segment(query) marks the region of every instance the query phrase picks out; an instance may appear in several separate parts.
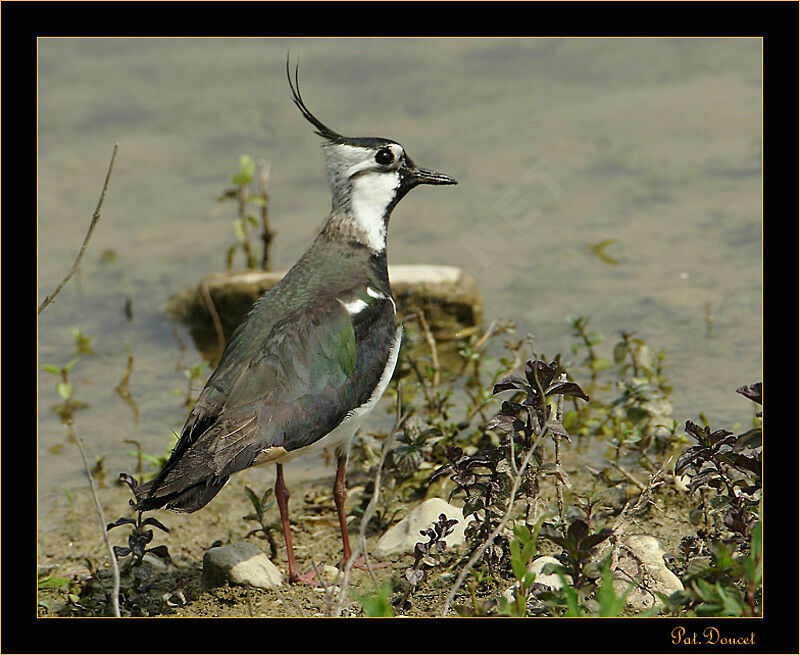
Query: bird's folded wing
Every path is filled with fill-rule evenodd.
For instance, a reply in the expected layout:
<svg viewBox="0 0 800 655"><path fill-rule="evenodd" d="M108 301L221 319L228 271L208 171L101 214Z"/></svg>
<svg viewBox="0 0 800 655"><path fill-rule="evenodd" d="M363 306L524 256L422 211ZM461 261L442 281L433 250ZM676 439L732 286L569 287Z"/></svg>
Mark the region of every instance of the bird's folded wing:
<svg viewBox="0 0 800 655"><path fill-rule="evenodd" d="M201 394L183 429L172 455L150 490L150 494L172 493L204 479L225 477L253 465L260 452L275 446L290 451L313 443L330 432L354 409L367 402L383 373L396 335L394 302L388 297L370 295L354 289L331 299L308 311L304 309L285 316L259 342L237 357L227 352Z"/></svg>

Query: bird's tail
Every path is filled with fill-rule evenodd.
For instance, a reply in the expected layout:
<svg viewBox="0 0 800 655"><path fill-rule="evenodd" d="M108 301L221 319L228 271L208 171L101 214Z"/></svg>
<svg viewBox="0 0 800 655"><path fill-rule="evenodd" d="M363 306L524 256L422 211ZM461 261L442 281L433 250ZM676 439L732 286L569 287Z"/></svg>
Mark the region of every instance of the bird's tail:
<svg viewBox="0 0 800 655"><path fill-rule="evenodd" d="M190 513L200 509L210 502L228 481L229 476L219 477L214 476L200 481L185 488L173 491L174 485L162 486L159 477L152 481L138 486L135 490L137 502L134 509L141 511L147 511L160 508L164 508L173 511Z"/></svg>

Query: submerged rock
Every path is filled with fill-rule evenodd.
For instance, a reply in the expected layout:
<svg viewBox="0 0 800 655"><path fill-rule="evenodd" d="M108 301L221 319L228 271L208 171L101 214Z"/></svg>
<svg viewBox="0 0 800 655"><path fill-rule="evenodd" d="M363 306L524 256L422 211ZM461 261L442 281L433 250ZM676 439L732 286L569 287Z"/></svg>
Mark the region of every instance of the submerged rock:
<svg viewBox="0 0 800 655"><path fill-rule="evenodd" d="M664 551L657 539L648 535L633 535L624 539L617 566L614 572L614 588L617 594L622 593L634 579L640 582L634 587L627 597L626 602L629 607L637 611L644 611L651 608L659 600L657 593L669 595L684 588L679 578L667 567L663 558Z"/></svg>
<svg viewBox="0 0 800 655"><path fill-rule="evenodd" d="M237 542L233 544L209 549L204 555L202 580L205 587L216 587L228 583L240 585L250 585L261 588L269 588L278 587L283 584L283 577L280 571L260 548L248 542Z"/></svg>
<svg viewBox="0 0 800 655"><path fill-rule="evenodd" d="M430 498L419 505L405 518L393 526L381 537L373 551L375 556L380 557L395 553L408 552L412 551L416 543L428 541L427 537L421 536L420 531L431 527L438 519L440 514L445 514L448 519L454 519L458 521L453 527L453 532L446 537L445 541L448 547L453 547L464 543L464 532L467 522L463 516L462 509L449 504L441 498Z"/></svg>
<svg viewBox="0 0 800 655"><path fill-rule="evenodd" d="M475 280L471 275L456 267L436 265L389 265L389 275L400 317L422 311L437 342L445 342L468 336L479 330L482 322L483 301ZM217 272L207 276L196 285L180 292L170 299L166 311L170 317L189 326L192 336L201 352L213 362L219 357L219 338L215 324L217 320L226 342L256 300L280 281L286 271L271 271L252 270Z"/></svg>

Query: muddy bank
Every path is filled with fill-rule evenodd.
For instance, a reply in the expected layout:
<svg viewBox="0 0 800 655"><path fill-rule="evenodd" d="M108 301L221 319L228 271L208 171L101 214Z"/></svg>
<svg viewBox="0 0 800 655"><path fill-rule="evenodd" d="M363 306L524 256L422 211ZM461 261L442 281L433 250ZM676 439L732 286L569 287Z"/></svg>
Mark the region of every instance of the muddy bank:
<svg viewBox="0 0 800 655"><path fill-rule="evenodd" d="M193 514L151 513L172 530L167 536L157 530L151 545L167 544L173 562L162 569L154 563L148 589L136 593L127 557L122 559L122 616L225 617L309 617L330 615L336 602L324 589L303 584L283 585L278 591L232 586L205 589L202 583L203 554L209 548L247 539L270 555L270 542L261 534L246 536L259 525L241 518L253 511L243 489L249 484L259 495L273 480L273 472L256 470L237 475L207 507ZM107 614L112 578L105 549L88 486L48 514L47 521L53 528L39 533L39 567L55 577L70 579L68 585L39 589L39 616L94 616ZM364 616L358 595L367 594L386 581L392 581L394 609L401 616L438 616L453 582L466 561L466 546L448 549L439 566L427 569L423 582L405 605L401 605L404 570L414 563L411 553L384 557L389 566L373 569L374 583L367 571L352 569L342 616ZM291 484L290 508L296 555L303 571L337 565L341 556L341 541L331 490L333 470L329 477L310 482ZM692 532L686 495L667 482L655 496L656 505L638 519L633 532L656 536L667 552L676 552L681 536ZM421 499L405 505L399 502L386 492L366 534L370 551L388 527L407 515ZM351 541L354 545L360 524L360 508L366 505L364 490L371 484L372 476L356 469L351 476L348 501ZM127 487L110 485L98 490L107 523L129 514ZM631 484L612 488L608 510L599 514L599 521L611 525L614 520L614 507L639 493ZM515 582L509 573L501 574L477 590L476 597L492 601ZM277 507L267 511L278 553L272 560L285 576L287 572L284 542L279 529ZM576 457L566 469L578 489L591 489L591 477ZM126 545L129 530L123 526L109 531L113 545ZM555 511L555 499L544 490L538 508ZM456 595L454 607L471 600L465 588ZM446 498L446 491L437 485L429 491ZM548 554L548 544L541 540L542 554Z"/></svg>

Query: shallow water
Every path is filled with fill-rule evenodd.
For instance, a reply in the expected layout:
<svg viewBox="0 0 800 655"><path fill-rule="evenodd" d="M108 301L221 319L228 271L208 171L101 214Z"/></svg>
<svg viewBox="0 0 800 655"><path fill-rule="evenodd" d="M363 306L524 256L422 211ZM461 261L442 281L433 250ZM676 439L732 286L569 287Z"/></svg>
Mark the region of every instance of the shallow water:
<svg viewBox="0 0 800 655"><path fill-rule="evenodd" d="M215 200L228 185L242 152L271 160L269 211L278 234L272 253L275 268L288 268L314 236L330 205L318 141L290 101L284 69L287 48L302 56L301 82L306 102L321 119L345 135L383 135L401 142L418 164L454 175L460 186L416 190L393 212L388 255L393 263L440 263L462 267L474 275L485 297L485 316L515 319L520 333L534 332L538 349L550 354L569 351L566 314L591 316L591 328L607 334L609 353L618 329L632 330L667 356L674 390L674 417L681 421L703 410L711 423L726 427L749 420L752 406L733 389L761 379L761 40L753 39L39 39L38 302L53 289L70 266L87 229L115 141L121 144L107 200L80 273L39 318L39 364L65 364L75 351L70 326L94 336L95 357L83 357L73 370L77 398L92 405L75 416L92 456L103 457L110 474L135 466L124 438L140 440L147 452L161 453L185 415L180 401L188 383L179 368L201 361L185 329L170 322L162 312L171 294L224 267L225 250L233 241L233 205ZM65 441L63 428L49 407L58 402L53 375L40 371L38 388L39 500L46 507L64 499L62 489L85 484L79 457ZM127 344L135 356L129 390L139 409L139 421L115 391L127 365ZM286 476L320 476L320 460L292 462ZM616 238L606 252L619 262L609 266L590 252L590 244ZM706 337L706 302L713 312L713 334ZM133 321L123 313L127 298L132 300ZM107 249L115 252L114 261L100 260Z"/></svg>

